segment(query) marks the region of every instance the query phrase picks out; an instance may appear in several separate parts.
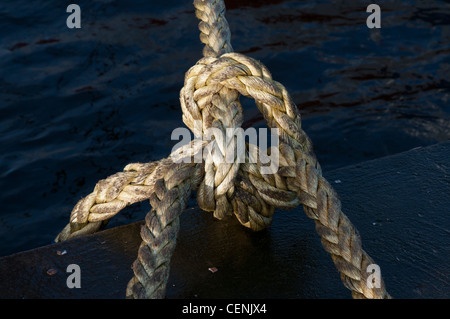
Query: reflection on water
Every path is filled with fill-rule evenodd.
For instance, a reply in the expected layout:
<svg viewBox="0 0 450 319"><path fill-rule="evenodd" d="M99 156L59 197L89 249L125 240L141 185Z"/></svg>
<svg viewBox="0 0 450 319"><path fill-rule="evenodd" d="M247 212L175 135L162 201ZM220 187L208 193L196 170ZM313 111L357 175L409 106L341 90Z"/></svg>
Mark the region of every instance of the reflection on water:
<svg viewBox="0 0 450 319"><path fill-rule="evenodd" d="M175 142L170 140L171 130L182 125L178 95L184 79L184 72L200 58L202 46L198 38L197 23L191 3L182 1L77 1L82 9L82 29L70 30L65 26L66 8L57 1L17 1L0 3L0 114L0 180L2 208L0 215L0 256L50 243L64 225L74 204L91 191L96 181L120 170L129 162L155 160L168 155ZM365 26L366 6L359 1L330 0L316 1L266 1L226 1L234 49L260 60L270 69L274 78L286 86L303 115L303 127L314 142L314 148L325 171L351 164L446 140L450 137L450 18L450 4L446 1L382 1L382 29L370 30ZM112 226L142 219L147 207L137 205L127 210L112 222ZM245 102L245 126L265 126L263 120L253 104Z"/></svg>

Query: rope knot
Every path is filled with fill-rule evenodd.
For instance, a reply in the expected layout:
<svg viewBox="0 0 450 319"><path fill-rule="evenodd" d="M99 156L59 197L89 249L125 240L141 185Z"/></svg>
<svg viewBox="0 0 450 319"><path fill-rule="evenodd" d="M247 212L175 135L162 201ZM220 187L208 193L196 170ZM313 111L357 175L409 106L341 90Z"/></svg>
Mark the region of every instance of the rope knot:
<svg viewBox="0 0 450 319"><path fill-rule="evenodd" d="M214 211L214 216L219 219L232 214L232 206L231 201L234 194L234 185L240 164L243 160L243 146L238 137L243 119L242 107L239 101L239 91L225 86L223 82L236 76L243 75L244 71L233 67L233 60L225 57L214 58L208 57L202 59L186 73L185 84L180 93L180 100L183 112L183 121L191 130L196 138L210 141L203 150L203 156L205 173L204 178L200 184L197 198L200 208L207 211Z"/></svg>
<svg viewBox="0 0 450 319"><path fill-rule="evenodd" d="M273 80L269 70L259 61L239 53L225 53L218 57L204 57L186 72L184 85L180 92L180 102L183 113L183 121L191 130L197 139L210 140L207 147L203 148L203 156L205 173L197 194L197 202L203 210L214 211L214 216L220 219L227 215L234 213L242 224L253 229L259 229L269 226L274 209L270 206L292 208L299 204L296 192L287 189L277 172L282 160L286 161L280 152L284 144L295 149L314 166L318 165L312 150L312 145L307 135L301 128L301 121L299 112L283 85ZM275 143L266 154L254 144L245 143L243 130L241 126L243 121L243 111L239 99L240 95L252 98L263 115L275 139ZM242 198L251 198L251 201L247 200L245 206L237 203L243 203ZM243 183L246 179L251 179L251 183ZM275 169L269 170L264 163ZM240 196L235 197L238 188Z"/></svg>
<svg viewBox="0 0 450 319"><path fill-rule="evenodd" d="M195 138L192 142L177 149L167 158L146 164L134 163L127 165L124 170L99 182L92 193L79 201L71 213L70 222L55 240L60 241L94 232L126 206L149 198L152 209L147 215L141 231L142 242L133 266L134 276L127 285L127 298L163 298L170 267L170 258L173 252L179 227L179 216L185 208L192 189L197 189L197 202L203 210L214 211L214 216L220 219L233 213L241 224L254 230L260 230L269 226L276 208L289 209L302 204L307 216L315 221L317 233L321 236L323 247L331 255L345 286L351 290L354 298L389 298L382 281L379 288L367 284L367 266L374 262L362 248L360 238L356 229L342 212L340 200L332 187L323 177L320 166L314 154L311 141L301 127L300 113L284 86L274 80L266 67L256 60L241 54L231 52L230 33L224 14L226 9L222 0L194 0L201 33L200 38L205 45L202 58L186 72L184 85L180 92L180 100L184 122L194 134ZM257 145L256 139L246 144L242 128L243 112L239 99L240 95L253 98L277 144L263 151Z"/></svg>

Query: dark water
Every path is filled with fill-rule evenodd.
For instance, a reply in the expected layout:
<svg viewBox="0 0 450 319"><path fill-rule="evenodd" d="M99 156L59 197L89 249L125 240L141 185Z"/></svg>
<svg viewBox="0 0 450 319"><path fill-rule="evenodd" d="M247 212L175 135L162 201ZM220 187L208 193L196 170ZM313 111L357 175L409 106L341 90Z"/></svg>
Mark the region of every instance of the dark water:
<svg viewBox="0 0 450 319"><path fill-rule="evenodd" d="M19 0L0 2L0 203L0 256L48 244L66 224L71 210L79 199L91 192L97 181L121 170L129 162L147 162L167 156L176 141L171 141L170 134L174 128L183 126L178 98L185 72L201 57L202 46L198 38L197 22L191 1L112 1L104 0L76 1L82 11L82 29L66 28L66 6L74 1ZM303 115L303 127L314 142L314 148L324 171L447 140L450 136L450 1L378 1L382 11L382 28L369 30L366 25L368 1L340 0L312 1L234 1L226 1L234 49L260 60L270 69L274 78L286 86ZM110 227L142 219L148 206L135 205L118 216L110 223ZM246 100L246 126L262 127L265 123L253 105Z"/></svg>

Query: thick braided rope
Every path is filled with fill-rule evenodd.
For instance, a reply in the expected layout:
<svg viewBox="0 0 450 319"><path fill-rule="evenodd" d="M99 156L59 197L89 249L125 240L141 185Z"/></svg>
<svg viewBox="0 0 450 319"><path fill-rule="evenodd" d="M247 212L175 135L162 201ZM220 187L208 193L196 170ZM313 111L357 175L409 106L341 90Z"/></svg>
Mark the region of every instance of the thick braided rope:
<svg viewBox="0 0 450 319"><path fill-rule="evenodd" d="M197 201L200 208L206 211L212 211L214 216L219 219L232 214L232 206L231 201L234 195L234 182L239 170L238 145L235 137L228 138L229 132L241 127L243 116L242 108L239 102L239 93L223 86L213 94L206 94L203 103L203 108L194 114L185 113L186 104L188 105L193 101L184 99L189 95L184 94L184 89L190 90L195 89L189 86L194 82L188 79L180 93L180 101L183 113L192 117L187 118L183 116L183 121L193 132L197 138L204 138L210 135L211 142L205 152L205 176L199 187ZM231 52L230 35L228 24L225 18L225 6L223 1L193 1L196 9L196 15L199 19L200 39L205 45L203 52L204 57L215 58L225 53Z"/></svg>
<svg viewBox="0 0 450 319"><path fill-rule="evenodd" d="M237 91L246 96L253 97L257 102L258 107L262 110L269 126L279 128L280 139L311 153L312 147L310 140L301 129L300 116L295 106L290 99L286 90L281 84L272 80L269 71L260 63L243 55L235 53L223 54L220 58L206 58L202 59L186 73L185 85L183 89L181 102L184 114L185 122L189 128L194 126L193 122L199 118L208 108L209 104L208 97L224 87ZM270 205L285 208L297 207L300 203L296 197L296 193L282 194L286 200L281 199L261 198ZM275 178L270 175L263 175L267 181L275 181ZM240 177L246 185L247 174L241 174ZM241 188L241 197L243 196L242 191L249 188ZM242 211L234 212L242 216ZM266 224L266 228L270 223L270 217ZM272 214L264 214L265 218ZM262 198L265 194L259 194Z"/></svg>
<svg viewBox="0 0 450 319"><path fill-rule="evenodd" d="M92 193L80 200L74 207L71 213L69 224L57 235L55 241L58 242L96 232L112 217L124 208L134 203L142 201L149 198L152 192L155 181L165 173L167 164L167 160L147 163L135 163L129 164L125 167L123 172L119 172L99 181L96 185Z"/></svg>
<svg viewBox="0 0 450 319"><path fill-rule="evenodd" d="M203 44L205 44L203 51L203 57L217 57L225 53L232 52L233 50L230 41L230 32L228 23L225 17L225 3L221 0L194 0L195 12L196 16L199 20L200 39Z"/></svg>
<svg viewBox="0 0 450 319"><path fill-rule="evenodd" d="M193 140L191 143L175 151L167 158L158 161L146 163L130 163L125 167L123 172L119 172L99 181L95 186L93 192L80 200L74 207L70 216L70 221L58 235L54 241L58 242L93 233L99 230L111 218L123 209L129 205L149 199L154 190L154 183L165 175L175 159L181 162L186 157L190 158L189 161L204 147L205 143L204 141Z"/></svg>
<svg viewBox="0 0 450 319"><path fill-rule="evenodd" d="M176 244L176 240L179 229L179 217L186 207L187 201L194 185L198 184L201 172L200 167L203 169L200 164L178 164L172 163L164 176L156 181L154 185L154 191L150 197L150 202L153 209L147 215L145 219L145 225L142 226L141 233L142 242L138 251L138 256L133 265L134 276L128 283L126 294L127 298L144 299L157 299L164 298L166 285L169 274L171 257Z"/></svg>
<svg viewBox="0 0 450 319"><path fill-rule="evenodd" d="M361 241L357 231L340 209L340 201L332 188L322 176L319 164L312 150L312 145L307 135L301 129L300 116L296 107L292 102L285 88L280 84L272 80L269 72L259 63L242 55L234 54L227 54L217 57L217 50L212 53L204 55L211 57L200 60L187 74L185 84L181 95L184 122L190 127L190 121L198 118L202 118L202 126L212 127L221 123L208 120L214 109L211 96L218 96L227 89L230 95L234 90L246 96L253 97L264 116L269 127L276 127L280 129L280 169L276 174L268 175L260 173L260 164L247 163L240 165L237 175L233 175L234 184L228 198L231 202L235 214L243 225L257 230L268 226L275 207L284 208L292 208L302 203L308 216L316 221L316 229L321 237L325 250L330 253L346 287L352 290L353 297L380 298L389 298L382 282L381 288L368 288L366 281L367 277L366 268L373 260L361 249ZM139 266L153 261L141 257L134 267L135 277L130 283L133 287L139 282L142 287L129 290L134 297L162 296L163 286L157 284L157 279L149 279L156 271L150 267L146 277L139 272ZM169 222L160 225L176 228L176 217L169 219L165 216L167 210L162 209L155 215ZM158 198L164 200L162 206L169 207L173 196L165 196L161 184ZM213 0L222 16L219 20L224 20L222 8ZM221 121L220 111L217 113L215 120ZM165 275L155 276L164 281ZM158 206L158 202L154 199L152 205ZM219 42L201 40L206 44L210 42L215 43ZM184 197L180 195L177 199L182 202ZM220 33L209 31L208 35ZM156 167L162 165L160 160ZM190 189L196 188L192 183ZM162 270L161 274L168 274ZM190 79L195 76L195 80Z"/></svg>
<svg viewBox="0 0 450 319"><path fill-rule="evenodd" d="M390 298L382 278L378 288L368 286L367 279L369 275L367 271L369 265L374 263L373 259L363 250L360 236L356 228L341 210L341 203L338 196L332 187L322 175L318 163L315 159L286 144L280 144L280 168L276 175L278 180L278 187L274 187L274 183L268 183L260 172L254 169L252 164L241 165L243 170L249 172L250 179L261 194L265 194L264 198L270 198L272 202L277 197L283 197L280 188L281 183L286 186L286 191L296 192L304 208L306 215L315 221L317 232L321 238L324 249L330 254L337 269L341 274L341 279L346 288L352 291L353 298L375 298L379 299Z"/></svg>
<svg viewBox="0 0 450 319"><path fill-rule="evenodd" d="M204 138L210 135L211 141L204 150L205 172L205 176L199 187L197 199L200 208L206 211L213 211L215 217L221 219L225 216L231 214L232 210L230 200L233 196L234 190L234 181L238 173L239 167L237 144L236 139L227 137L229 130L233 130L240 127L243 121L242 108L238 100L239 95L238 92L222 87L214 94L207 96L203 102L205 107L195 114L193 118L184 118L184 122L194 133L194 135L200 138ZM181 90L180 99L183 111L186 107L186 104L190 105L191 101L185 101L186 95L184 92L186 87L191 90L195 88L189 88L189 81L186 86Z"/></svg>
<svg viewBox="0 0 450 319"><path fill-rule="evenodd" d="M343 282L357 297L380 298L388 297L383 284L378 288L369 288L367 284L367 266L373 261L362 249L359 235L356 229L340 209L340 202L334 190L322 176L320 167L312 150L312 143L301 127L300 114L285 88L279 83L271 79L270 75L260 63L248 57L235 53L228 53L216 59L207 58L199 61L186 75L186 83L193 82L188 88L185 86L186 101L185 110L193 115L203 108L204 95L210 95L223 86L255 99L264 115L269 126L281 129L280 139L282 143L280 147L288 156L283 158L287 165L280 170L281 174L289 174L285 176L279 174L265 175L261 174L255 164L241 165L261 198L273 207L290 208L297 206L301 202L304 206L308 216L316 221L316 230L322 238L324 249L330 253L337 268L341 273ZM285 181L280 177L292 178Z"/></svg>
<svg viewBox="0 0 450 319"><path fill-rule="evenodd" d="M126 299L159 299L164 298L170 270L170 260L176 245L176 240L179 230L179 217L185 209L191 191L197 188L204 174L204 163L195 163L194 159L198 151L204 147L204 143L194 140L190 144L175 151L165 160L164 172L154 181L150 197L150 203L153 209L146 215L145 223L141 228L141 234L142 242L138 250L138 256L132 266L134 275L127 285L126 294ZM163 166L158 164L157 169Z"/></svg>
<svg viewBox="0 0 450 319"><path fill-rule="evenodd" d="M55 241L59 241L95 232L113 216L126 206L149 198L156 177L160 177L164 167L164 160L156 163L128 165L123 172L115 174L99 182L92 193L78 202L71 214L70 222L57 237ZM201 208L207 211L214 211L214 216L220 219L232 213L233 207L231 201L234 196L234 181L237 175L239 167L238 159L236 155L232 161L226 160L229 154L239 154L235 140L215 139L211 145L211 151L206 151L205 163L205 178L201 184L198 194L198 203ZM203 137L208 129L214 128L220 130L219 136L226 136L225 128L240 128L242 121L242 108L238 100L238 92L223 87L214 94L206 97L208 105L204 111L196 114L195 120L201 123L199 128L194 125L192 119L185 119L184 101L180 98L183 111L183 120L191 129L196 137ZM196 14L200 21L199 25L201 42L205 43L204 56L215 57L225 52L230 52L232 48L229 40L230 34L228 24L225 18L225 7L223 1L195 1ZM145 178L141 175L151 175ZM254 193L247 195L255 197ZM183 89L180 96L183 97ZM266 226L271 223L267 221Z"/></svg>

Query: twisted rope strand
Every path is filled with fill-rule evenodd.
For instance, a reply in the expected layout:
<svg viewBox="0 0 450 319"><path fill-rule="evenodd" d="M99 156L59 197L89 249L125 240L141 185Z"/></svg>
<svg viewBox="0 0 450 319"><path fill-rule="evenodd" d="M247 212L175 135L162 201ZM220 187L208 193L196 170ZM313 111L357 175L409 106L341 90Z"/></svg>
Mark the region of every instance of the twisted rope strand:
<svg viewBox="0 0 450 319"><path fill-rule="evenodd" d="M225 3L221 0L215 0L211 1L205 0L194 0L194 4L196 17L200 20L198 27L200 31L200 41L205 44L203 51L203 56L208 57L210 56L215 57L220 56L221 54L233 51L230 41L230 32L228 23L225 17Z"/></svg>
<svg viewBox="0 0 450 319"><path fill-rule="evenodd" d="M141 229L141 234L142 242L138 250L138 255L133 265L134 276L129 282L127 286L126 295L127 299L157 299L164 298L166 285L169 274L171 257L175 248L177 235L179 230L179 217L185 208L192 189L199 181L200 168L201 164L173 164L168 170L167 174L155 182L154 191L150 197L150 202L153 209L146 215L145 222Z"/></svg>
<svg viewBox="0 0 450 319"><path fill-rule="evenodd" d="M298 158L295 166L286 166L280 165L280 171L276 174L285 179L285 184L290 186L290 191L296 192L307 216L315 221L317 234L321 237L322 245L326 251L330 254L337 269L341 274L341 279L345 287L352 291L353 298L374 298L381 299L392 298L387 292L382 277L378 287L369 287L367 281L368 275L367 270L369 265L374 263L373 259L363 250L360 236L356 228L341 210L341 203L336 192L322 175L320 170L313 160L305 160L304 155ZM246 169L250 176L250 180L260 194L267 193L274 189L273 185L264 180L258 170L251 170L245 165L241 166ZM284 155L293 151L288 145L282 145ZM280 201L276 207L289 208L289 206ZM288 197L280 196L287 203ZM271 194L270 201L277 197Z"/></svg>
<svg viewBox="0 0 450 319"><path fill-rule="evenodd" d="M156 181L164 176L169 170L174 161L181 162L194 162L193 158L200 152L206 143L203 141L194 140L188 144L176 150L167 158L158 161L146 163L130 163L125 167L123 172L119 172L99 181L96 185L92 193L81 199L74 207L70 216L70 221L55 239L58 242L93 233L97 231L108 222L108 220L129 205L149 199L154 190L154 185Z"/></svg>
<svg viewBox="0 0 450 319"><path fill-rule="evenodd" d="M331 254L336 267L341 273L344 285L351 290L355 296L362 295L369 298L384 298L390 296L386 293L383 282L380 288L368 288L366 281L367 275L367 262L372 259L362 250L360 237L356 229L342 212L340 208L340 202L334 190L322 176L321 170L312 149L312 144L309 138L301 128L300 116L297 108L291 99L286 89L279 83L271 79L270 75L260 63L248 57L235 53L228 53L214 60L200 60L186 75L186 82L190 85L184 89L185 101L189 101L191 107L186 107L186 111L197 110L202 113L207 109L204 103L206 94L210 95L224 86L237 91L245 96L253 97L262 109L269 126L277 127L282 131L280 139L284 142L284 152L290 153L290 165L295 165L295 176L297 189L283 190L276 184L287 185L279 178L268 178L259 173L259 169L250 169L251 165L246 166L247 176L257 190L259 195L267 204L282 208L291 208L297 206L300 200L309 216L316 220L316 230L321 237L325 250ZM237 215L240 221L249 226L258 224L249 222L241 217L241 211ZM254 216L256 211L250 206L246 213ZM235 203L235 209L242 210L242 205ZM210 63L204 66L204 61Z"/></svg>

